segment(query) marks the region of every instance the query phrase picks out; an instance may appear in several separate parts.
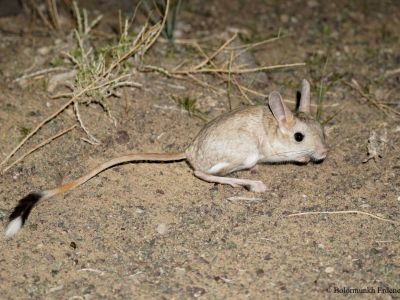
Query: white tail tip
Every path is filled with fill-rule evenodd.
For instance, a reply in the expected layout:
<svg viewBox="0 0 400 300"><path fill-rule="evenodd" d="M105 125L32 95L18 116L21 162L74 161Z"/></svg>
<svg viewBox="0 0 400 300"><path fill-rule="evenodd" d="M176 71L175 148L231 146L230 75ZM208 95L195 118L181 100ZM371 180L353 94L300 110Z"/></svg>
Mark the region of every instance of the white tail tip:
<svg viewBox="0 0 400 300"><path fill-rule="evenodd" d="M18 217L14 219L7 225L5 233L6 238L11 238L17 234L17 233L21 228L23 224L22 223L22 219L20 215L19 217Z"/></svg>

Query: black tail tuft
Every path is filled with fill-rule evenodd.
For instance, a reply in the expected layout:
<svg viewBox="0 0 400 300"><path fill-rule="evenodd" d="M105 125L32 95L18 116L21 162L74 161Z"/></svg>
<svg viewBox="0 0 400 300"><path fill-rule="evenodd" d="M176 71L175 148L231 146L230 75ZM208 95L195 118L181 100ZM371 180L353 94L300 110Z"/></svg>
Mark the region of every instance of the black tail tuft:
<svg viewBox="0 0 400 300"><path fill-rule="evenodd" d="M19 217L21 217L22 221L22 225L24 224L30 213L32 209L39 201L42 197L44 195L40 192L32 192L20 200L18 204L10 215L9 217L9 221L11 221Z"/></svg>

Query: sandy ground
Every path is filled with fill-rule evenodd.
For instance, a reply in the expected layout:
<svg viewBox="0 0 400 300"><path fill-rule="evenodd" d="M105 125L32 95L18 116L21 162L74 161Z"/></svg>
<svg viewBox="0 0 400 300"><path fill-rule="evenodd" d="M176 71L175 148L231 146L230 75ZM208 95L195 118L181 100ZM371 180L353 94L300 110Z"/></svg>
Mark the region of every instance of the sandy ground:
<svg viewBox="0 0 400 300"><path fill-rule="evenodd" d="M364 289L370 293L346 295L356 299L400 299L400 226L388 221L400 221L399 160L400 134L399 113L400 73L390 72L400 67L400 8L397 1L339 1L335 4L321 1L251 1L198 1L186 2L178 20L179 39L212 37L206 52L211 53L237 30L241 32L242 43L272 38L279 30L287 37L253 49L252 54L259 66L306 61L307 67L271 71L261 75L249 74L238 78L260 93L266 94L277 88L287 100L294 100L302 78L310 79L314 104L322 81L325 87L323 114L330 154L323 164L293 165L262 165L255 171L237 172L233 176L265 181L270 190L264 193L254 194L242 189L210 184L196 179L186 162L162 164L126 164L104 172L83 186L36 207L17 238L0 242L0 299L7 299L265 299L334 299L347 288ZM90 131L102 142L96 147L81 140L87 136L78 127L29 156L0 177L0 218L5 226L8 215L19 199L29 192L57 186L81 175L98 164L118 155L134 151L171 152L182 151L205 123L180 109L170 96L196 98L198 107L210 119L229 109L227 85L214 76L198 77L219 88L214 91L188 80L171 79L159 74L136 72L135 79L144 85L142 89L124 88L121 98L109 99L110 111L117 121L116 127L98 104L81 105L81 115ZM49 67L49 62L57 53L57 39L64 40L63 34L51 34L40 22L21 16L0 19L0 155L3 160L29 131L63 104L67 99L51 99L46 90L47 75L18 85L15 79L27 73ZM178 43L174 46L158 42L144 58L150 63L167 67L177 65L184 59L193 57L193 49ZM10 162L50 136L77 123L73 110L69 108L45 126L17 152ZM95 7L107 15L101 29L109 32L117 17L117 8L106 3ZM289 217L293 212L354 211L370 213L386 220L360 214L310 215ZM364 163L368 156L368 142L372 132L376 133L379 147L377 156ZM230 95L233 106L246 104L245 98L233 88ZM351 86L353 78L358 82L366 98ZM253 102L263 104L263 98L248 94ZM85 4L95 14L93 0ZM382 103L395 112L382 111ZM252 79L265 78L263 84Z"/></svg>

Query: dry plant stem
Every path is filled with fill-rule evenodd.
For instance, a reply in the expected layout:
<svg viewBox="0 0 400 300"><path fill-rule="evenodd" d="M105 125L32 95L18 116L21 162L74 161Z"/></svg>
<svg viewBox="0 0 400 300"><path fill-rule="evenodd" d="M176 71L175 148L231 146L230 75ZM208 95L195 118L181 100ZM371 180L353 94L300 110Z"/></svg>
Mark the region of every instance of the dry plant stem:
<svg viewBox="0 0 400 300"><path fill-rule="evenodd" d="M62 51L59 53L61 54L67 58L71 60L71 63L72 61L75 65L79 66L81 65L79 61L75 59L72 55L66 52Z"/></svg>
<svg viewBox="0 0 400 300"><path fill-rule="evenodd" d="M220 37L221 36L220 32L219 34L208 35L204 37L193 39L175 39L174 43L179 44L185 45L189 45L199 41L199 40L203 42L208 42L212 40L214 40ZM160 42L165 43L169 43L171 42L166 39L161 37L159 40ZM225 34L224 32L223 34Z"/></svg>
<svg viewBox="0 0 400 300"><path fill-rule="evenodd" d="M254 91L239 84L238 80L235 78L230 78L231 73L228 73L229 76L228 81L231 79L234 84L235 84L239 91L247 101L250 104L254 104L252 100L248 97L244 90L246 90L255 94L258 96L266 97L266 95L264 95L258 92ZM213 62L207 55L203 50L200 45L196 42L194 42L193 45L199 52L200 54L204 56L215 69L217 69L217 67ZM232 64L232 60L236 58L238 56L232 57L232 52L231 54L231 60L229 66L231 67ZM220 78L224 79L221 74L218 74ZM276 37L275 39L272 40L276 40ZM248 49L244 50L247 51L247 50Z"/></svg>
<svg viewBox="0 0 400 300"><path fill-rule="evenodd" d="M218 93L219 92L218 88L215 87L199 79L193 75L191 74L186 75L197 83L204 87L209 88L213 90ZM194 42L193 45L198 51L201 55L205 57L205 60L209 60L208 61L214 68L218 68L217 67L214 63L197 42ZM179 68L175 68L174 71L175 71ZM221 77L221 76L219 73L218 75Z"/></svg>
<svg viewBox="0 0 400 300"><path fill-rule="evenodd" d="M382 221L397 225L400 225L400 222L387 219L380 217L370 213L361 211L354 210L351 210L347 211L328 211L312 212L308 212L296 213L287 215L287 217L299 216L306 215L313 215L332 214L356 214L365 215Z"/></svg>
<svg viewBox="0 0 400 300"><path fill-rule="evenodd" d="M247 95L244 91L242 87L239 83L236 78L233 78L232 82L233 82L238 89L239 91L242 95L247 101L248 103L252 105L254 104L253 102Z"/></svg>
<svg viewBox="0 0 400 300"><path fill-rule="evenodd" d="M129 87L127 86L132 87L139 88L143 87L143 85L139 83L131 81L121 81L123 82L119 82L114 85L114 88L121 87Z"/></svg>
<svg viewBox="0 0 400 300"><path fill-rule="evenodd" d="M238 58L239 56L253 48L257 47L258 46L276 41L284 37L279 36L277 37L256 43L241 46L237 46L236 49L240 49L244 48L244 49L238 52L234 57L234 59ZM228 50L235 49L235 47L230 47L226 49Z"/></svg>
<svg viewBox="0 0 400 300"><path fill-rule="evenodd" d="M161 67L150 65L144 65L141 70L142 72L151 71L157 72L162 74L169 78L174 78L182 80L186 79L185 78L184 76L180 75L171 74L170 71L167 70ZM188 77L190 77L189 75Z"/></svg>
<svg viewBox="0 0 400 300"><path fill-rule="evenodd" d="M74 101L74 108L77 119L82 129L87 135L93 144L98 145L100 144L100 141L92 135L86 127L85 127L80 115L79 109L79 105L77 101Z"/></svg>
<svg viewBox="0 0 400 300"><path fill-rule="evenodd" d="M58 30L60 29L60 25L58 12L56 2L56 0L47 0L49 13L50 13L51 20L55 29Z"/></svg>
<svg viewBox="0 0 400 300"><path fill-rule="evenodd" d="M167 0L167 1L163 18L161 25L157 26L157 24L152 27L155 29L157 29L156 33L151 41L148 45L146 50L147 50L153 45L160 35L165 25L169 11L170 5L170 0ZM133 54L142 44L140 44L135 47L129 51L114 63L108 68L104 75L104 77L111 72L114 68Z"/></svg>
<svg viewBox="0 0 400 300"><path fill-rule="evenodd" d="M121 9L118 9L118 19L119 29L118 34L121 36L124 32L123 26L122 23L123 23L122 20L122 14Z"/></svg>
<svg viewBox="0 0 400 300"><path fill-rule="evenodd" d="M210 61L214 58L228 45L237 37L237 33L236 33L228 40L219 48L210 56L209 56L202 62L193 68L193 70L197 70L204 66Z"/></svg>
<svg viewBox="0 0 400 300"><path fill-rule="evenodd" d="M78 94L68 101L61 107L55 112L50 116L44 120L32 131L12 150L0 164L0 166L2 166L18 151L21 146L25 144L25 142L35 134L41 127L54 118L63 111L78 97L84 93L83 90L82 92Z"/></svg>
<svg viewBox="0 0 400 300"><path fill-rule="evenodd" d="M50 22L47 19L43 14L39 7L36 3L36 1L32 0L32 4L34 7L39 16L42 21L49 29L49 30L53 31L54 29Z"/></svg>
<svg viewBox="0 0 400 300"><path fill-rule="evenodd" d="M196 42L193 44L195 47L199 52L202 55L207 59L208 59L210 64L215 68L217 68L217 67L214 63L207 55L203 50L200 45ZM253 103L244 92L237 80L236 78L232 78L232 81L236 86L240 92L248 102L248 103L253 104ZM231 59L230 66L231 68L233 58L232 55L232 51L231 54ZM228 80L231 79L230 72ZM218 74L221 79L222 75L220 74ZM194 77L193 74L192 76Z"/></svg>
<svg viewBox="0 0 400 300"><path fill-rule="evenodd" d="M198 51L203 57L204 55L205 61L208 61L214 68L218 68L217 67L212 60L205 52L197 42L196 42L194 43L193 44L193 45ZM175 68L174 71L178 70L178 68Z"/></svg>
<svg viewBox="0 0 400 300"><path fill-rule="evenodd" d="M228 74L227 87L227 95L229 107L229 110L232 110L231 90L231 78L232 76L230 70L231 72L231 69L233 61L233 52L231 52L228 69L229 70Z"/></svg>
<svg viewBox="0 0 400 300"><path fill-rule="evenodd" d="M128 77L132 75L130 74L126 74L112 80L106 82L100 85L89 88L88 91L100 89L104 87L108 86L115 82L117 82L122 79ZM139 88L142 87L142 84L134 82L129 81L130 85L129 83L130 86L134 86ZM121 83L122 82L118 83L121 84Z"/></svg>
<svg viewBox="0 0 400 300"><path fill-rule="evenodd" d="M242 85L237 82L237 85L240 91L242 88L243 90L248 92L256 96L257 96L261 97L266 98L268 95L261 93L249 88Z"/></svg>
<svg viewBox="0 0 400 300"><path fill-rule="evenodd" d="M143 1L144 0L140 0L136 6L133 13L132 17L129 23L128 27L131 28L132 25L136 17L137 13L138 10Z"/></svg>
<svg viewBox="0 0 400 300"><path fill-rule="evenodd" d="M26 74L15 79L16 82L26 79L38 76L49 73L53 72L62 71L66 71L67 69L68 68L60 67L54 67L52 68L48 68L36 71L32 73L28 74Z"/></svg>
<svg viewBox="0 0 400 300"><path fill-rule="evenodd" d="M210 89L217 93L219 95L221 94L221 90L216 87L215 87L204 81L191 74L187 74L187 77L191 79L196 83L203 87Z"/></svg>
<svg viewBox="0 0 400 300"><path fill-rule="evenodd" d="M344 82L348 85L358 91L360 95L378 109L382 111L385 115L389 116L388 111L396 115L400 116L400 112L387 105L380 103L367 94L363 92L360 86L356 80L352 79L352 81L351 83L347 82Z"/></svg>
<svg viewBox="0 0 400 300"><path fill-rule="evenodd" d="M392 70L390 70L385 72L384 76L387 77L389 77L397 74L400 73L400 68Z"/></svg>
<svg viewBox="0 0 400 300"><path fill-rule="evenodd" d="M4 167L3 173L4 173L10 169L12 167L24 159L24 158L32 153L42 147L61 136L74 129L74 128L78 126L76 124L64 130L49 138L36 146L23 155L8 166L5 169Z"/></svg>
<svg viewBox="0 0 400 300"><path fill-rule="evenodd" d="M248 51L250 49L257 47L261 45L267 44L278 40L284 38L288 37L288 35L282 36L278 35L279 36L265 40L258 42L243 45L233 46L227 47L226 50L233 50L244 49L244 51Z"/></svg>
<svg viewBox="0 0 400 300"><path fill-rule="evenodd" d="M50 96L51 99L55 99L62 98L71 97L75 94L72 92L68 93L61 93Z"/></svg>
<svg viewBox="0 0 400 300"><path fill-rule="evenodd" d="M183 61L178 64L178 65L173 68L173 71L175 71L179 69L185 64L186 64L188 60L186 59L183 60Z"/></svg>
<svg viewBox="0 0 400 300"><path fill-rule="evenodd" d="M194 42L193 45L198 51L201 55L205 57L205 60L203 61L206 61L211 64L214 68L218 68L217 67L210 57L208 57L208 56L202 48L197 42ZM210 88L218 92L218 89L212 86L207 83L202 81L191 74L188 74L188 78L189 77L197 83L203 86L203 87ZM227 96L228 94L229 103L232 103L230 102L229 85L230 73L227 75L229 76L228 81L228 91ZM222 75L221 74L217 74L221 79ZM178 69L179 68L175 68L174 71ZM223 77L222 79L225 81L225 80ZM232 55L231 58L232 60Z"/></svg>
<svg viewBox="0 0 400 300"><path fill-rule="evenodd" d="M150 65L146 65L142 67L145 72L146 70L159 72L160 73L168 77L174 77L169 71L161 67Z"/></svg>
<svg viewBox="0 0 400 300"><path fill-rule="evenodd" d="M184 74L186 75L192 73L192 74L197 73L221 73L225 74L229 73L234 74L242 74L258 72L262 71L286 68L305 66L305 63L293 63L291 64L287 64L268 66L259 67L255 68L241 69L215 69L211 68L195 69L184 70L172 72L174 74Z"/></svg>
<svg viewBox="0 0 400 300"><path fill-rule="evenodd" d="M204 81L191 74L186 74L186 76L178 75L171 74L169 71L161 67L149 65L145 65L144 67L143 65L143 71L153 71L158 72L170 78L175 78L181 80L186 80L190 79L195 83L205 88L207 88L214 91L215 92L219 95L220 95L220 89L211 85Z"/></svg>

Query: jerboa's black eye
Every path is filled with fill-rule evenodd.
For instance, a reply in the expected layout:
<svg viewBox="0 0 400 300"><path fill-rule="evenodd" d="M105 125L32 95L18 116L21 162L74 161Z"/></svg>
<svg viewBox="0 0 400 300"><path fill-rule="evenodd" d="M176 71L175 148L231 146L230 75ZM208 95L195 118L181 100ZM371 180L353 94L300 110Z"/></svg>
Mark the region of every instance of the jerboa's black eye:
<svg viewBox="0 0 400 300"><path fill-rule="evenodd" d="M304 137L304 136L305 135L300 132L296 132L294 135L294 137L297 142L299 142L303 141Z"/></svg>

